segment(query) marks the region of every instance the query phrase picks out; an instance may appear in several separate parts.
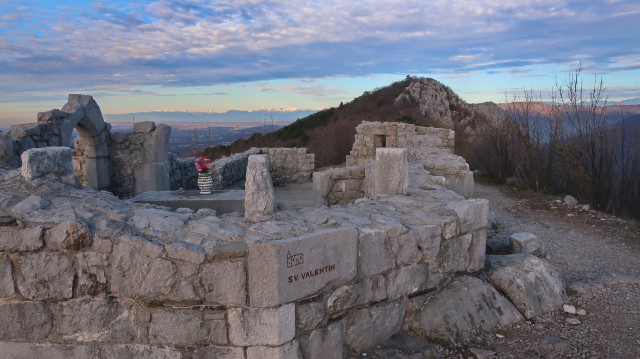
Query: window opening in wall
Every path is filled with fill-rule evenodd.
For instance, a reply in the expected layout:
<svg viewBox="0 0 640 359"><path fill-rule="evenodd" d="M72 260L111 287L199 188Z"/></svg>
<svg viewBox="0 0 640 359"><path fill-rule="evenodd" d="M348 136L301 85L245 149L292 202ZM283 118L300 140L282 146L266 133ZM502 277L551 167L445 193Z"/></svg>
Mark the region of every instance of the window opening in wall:
<svg viewBox="0 0 640 359"><path fill-rule="evenodd" d="M374 140L374 147L377 148L382 147L386 147L386 136L384 135L375 135Z"/></svg>

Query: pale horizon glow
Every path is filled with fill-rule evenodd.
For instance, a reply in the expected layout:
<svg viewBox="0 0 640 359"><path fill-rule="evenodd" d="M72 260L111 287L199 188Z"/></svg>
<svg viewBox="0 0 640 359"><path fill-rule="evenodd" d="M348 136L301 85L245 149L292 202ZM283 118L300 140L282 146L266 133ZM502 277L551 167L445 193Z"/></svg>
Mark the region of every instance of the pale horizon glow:
<svg viewBox="0 0 640 359"><path fill-rule="evenodd" d="M386 0L347 2L336 0L223 0L212 2L199 0L83 1L28 0L16 2L1 0L0 25L0 126L35 121L37 112L63 107L69 93L89 94L95 98L105 115L159 111L210 112L276 110L319 110L350 101L364 92L404 79L406 75L431 77L445 84L469 103L490 101L499 102L526 89L546 96L551 88L581 65L585 87L591 85L594 77L603 78L609 100L614 101L640 97L640 43L636 29L640 19L640 4L634 0L533 0L525 3L503 0L450 1Z"/></svg>

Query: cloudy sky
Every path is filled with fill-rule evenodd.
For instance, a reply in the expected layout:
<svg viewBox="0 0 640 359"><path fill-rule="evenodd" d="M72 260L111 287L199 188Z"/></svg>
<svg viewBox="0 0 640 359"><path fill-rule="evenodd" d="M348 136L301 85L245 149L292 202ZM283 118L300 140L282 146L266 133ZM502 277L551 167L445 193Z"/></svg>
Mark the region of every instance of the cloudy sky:
<svg viewBox="0 0 640 359"><path fill-rule="evenodd" d="M36 112L63 106L68 93L93 94L105 114L159 110L224 111L231 109L320 109L348 101L365 92L411 75L434 77L449 86L469 102L504 101L506 92L524 89L547 90L581 64L588 83L597 75L604 80L609 98L616 100L640 97L640 2L636 0L539 0L517 1L495 0L452 1L434 0L230 0L216 1L182 0L93 1L85 0L47 1L0 0L0 124L34 121Z"/></svg>

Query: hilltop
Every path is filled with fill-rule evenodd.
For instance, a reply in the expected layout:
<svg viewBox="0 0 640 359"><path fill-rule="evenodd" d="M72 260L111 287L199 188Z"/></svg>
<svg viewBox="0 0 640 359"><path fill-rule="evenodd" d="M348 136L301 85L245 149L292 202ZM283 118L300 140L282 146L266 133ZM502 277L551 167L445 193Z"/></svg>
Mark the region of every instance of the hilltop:
<svg viewBox="0 0 640 359"><path fill-rule="evenodd" d="M311 152L315 154L318 166L334 165L342 162L349 151L355 134L355 127L363 121L376 121L385 122L396 121L410 123L422 126L428 126L452 129L456 131L456 152L465 157L464 144L473 139L481 128L488 124L503 121L506 117L503 111L493 103L469 104L463 100L447 86L431 78L408 77L388 86L365 92L350 102L314 113L276 131L265 135L256 134L245 140L236 141L229 146L218 146L207 149L206 153L215 158L232 153L243 151L251 147L275 146L290 147L308 147Z"/></svg>

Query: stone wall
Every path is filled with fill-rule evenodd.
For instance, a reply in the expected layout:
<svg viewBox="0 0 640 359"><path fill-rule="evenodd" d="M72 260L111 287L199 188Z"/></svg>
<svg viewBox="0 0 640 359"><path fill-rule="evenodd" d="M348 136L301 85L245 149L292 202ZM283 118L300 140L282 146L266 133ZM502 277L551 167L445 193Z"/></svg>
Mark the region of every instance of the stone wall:
<svg viewBox="0 0 640 359"><path fill-rule="evenodd" d="M350 166L342 168L334 168L319 172L313 173L313 180L314 190L318 196L316 201L318 205L332 205L353 203L356 199L365 197L364 188L365 174L365 170L364 166Z"/></svg>
<svg viewBox="0 0 640 359"><path fill-rule="evenodd" d="M169 165L170 169L169 173L170 177L170 190L178 190L181 188L185 190L194 190L198 189L197 184L197 170L195 166L195 158L177 158L175 154L169 153Z"/></svg>
<svg viewBox="0 0 640 359"><path fill-rule="evenodd" d="M244 152L223 157L213 162L212 166L213 172L212 176L213 178L213 188L218 190L229 187L236 182L245 178L249 155L260 154L260 149L256 148L252 148Z"/></svg>
<svg viewBox="0 0 640 359"><path fill-rule="evenodd" d="M308 148L261 148L261 153L269 155L271 168L272 179L274 184L285 183L301 183L310 182L312 174L315 168L315 158L314 154L308 153Z"/></svg>
<svg viewBox="0 0 640 359"><path fill-rule="evenodd" d="M378 200L360 199L349 205L277 212L254 222L235 214L217 216L210 211L171 211L148 205L126 203L104 192L87 192L54 182L17 182L17 178L0 188L0 211L18 220L12 225L0 227L0 350L5 357L100 358L145 357L172 358L337 358L361 353L394 335L425 298L459 273L475 272L483 268L488 205L487 200L466 200L450 191L424 190L412 185L407 196L389 196ZM413 183L422 183L428 175L419 165L409 168Z"/></svg>

